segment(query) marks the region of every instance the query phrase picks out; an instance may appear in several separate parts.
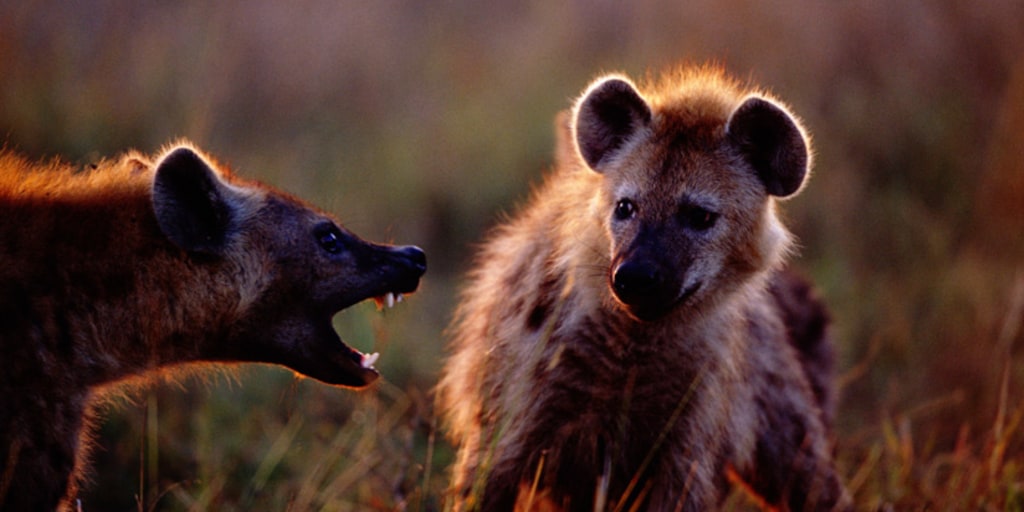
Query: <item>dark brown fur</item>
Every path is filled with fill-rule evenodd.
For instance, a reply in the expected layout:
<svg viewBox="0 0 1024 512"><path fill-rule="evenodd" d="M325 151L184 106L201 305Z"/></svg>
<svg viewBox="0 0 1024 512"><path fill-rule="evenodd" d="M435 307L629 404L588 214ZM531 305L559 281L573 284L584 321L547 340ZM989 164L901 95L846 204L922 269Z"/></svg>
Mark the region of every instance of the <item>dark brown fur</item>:
<svg viewBox="0 0 1024 512"><path fill-rule="evenodd" d="M69 508L80 475L93 401L113 384L185 363L250 361L280 364L329 383L361 388L378 377L371 361L343 345L331 327L331 316L340 309L371 296L413 291L426 264L417 248L378 246L359 240L323 212L269 187L237 178L187 144L164 152L153 162L138 153L100 163L95 169L75 170L61 163L35 164L7 152L0 153L0 351L5 370L0 378L0 510L48 510Z"/></svg>
<svg viewBox="0 0 1024 512"><path fill-rule="evenodd" d="M796 120L775 99L741 87L714 69L683 69L642 90L617 75L599 80L583 95L570 119L560 118L556 169L523 210L494 232L480 252L451 329L452 351L438 388L439 406L459 451L451 484L455 510L589 510L639 505L646 510L708 510L724 497L731 470L770 503L791 510L824 510L848 508L849 499L833 467L828 429L833 405L827 314L803 281L780 271L790 240L774 212L775 198L797 193L810 167L809 141Z"/></svg>

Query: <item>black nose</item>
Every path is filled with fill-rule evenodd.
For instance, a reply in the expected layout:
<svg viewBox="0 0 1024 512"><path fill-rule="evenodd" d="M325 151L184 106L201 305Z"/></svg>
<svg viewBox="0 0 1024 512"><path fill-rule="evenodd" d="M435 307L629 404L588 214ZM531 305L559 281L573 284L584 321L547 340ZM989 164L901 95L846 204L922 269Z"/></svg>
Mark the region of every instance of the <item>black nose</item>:
<svg viewBox="0 0 1024 512"><path fill-rule="evenodd" d="M396 252L404 259L410 267L421 275L422 275L426 272L427 266L426 256L423 250L415 246L404 246L397 248Z"/></svg>
<svg viewBox="0 0 1024 512"><path fill-rule="evenodd" d="M612 280L613 289L620 299L627 303L631 303L634 299L649 295L657 288L660 282L660 276L656 267L648 263L632 261L625 261L615 269Z"/></svg>
<svg viewBox="0 0 1024 512"><path fill-rule="evenodd" d="M385 249L386 259L383 263L385 267L390 269L391 274L390 291L397 293L411 293L418 288L420 279L426 271L427 267L425 252L416 246L389 246Z"/></svg>

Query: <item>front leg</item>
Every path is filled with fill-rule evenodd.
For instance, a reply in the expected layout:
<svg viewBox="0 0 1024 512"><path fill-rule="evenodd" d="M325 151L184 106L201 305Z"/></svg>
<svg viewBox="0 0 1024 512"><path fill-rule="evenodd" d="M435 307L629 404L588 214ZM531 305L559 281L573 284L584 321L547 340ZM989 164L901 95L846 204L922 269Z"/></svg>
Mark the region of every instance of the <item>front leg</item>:
<svg viewBox="0 0 1024 512"><path fill-rule="evenodd" d="M73 477L76 460L78 432L62 436L49 431L52 426L28 421L28 428L3 429L9 433L1 442L7 443L6 449L0 451L3 459L0 463L0 510L38 510L42 511L71 510L69 500L77 491L77 483Z"/></svg>
<svg viewBox="0 0 1024 512"><path fill-rule="evenodd" d="M680 436L676 441L676 446L668 447L663 451L682 455L663 458L659 467L649 473L651 477L649 482L639 482L631 494L634 500L638 495L638 489L647 490L643 510L667 510L691 512L714 510L719 503L723 479L718 476L722 474L723 461L719 451L712 449L695 451L693 446L688 444L684 446L680 439L692 439L698 436L691 432ZM635 504L628 501L622 509L628 509ZM702 446L709 448L714 445L709 443Z"/></svg>
<svg viewBox="0 0 1024 512"><path fill-rule="evenodd" d="M788 511L819 511L852 510L852 501L841 481L831 456L831 448L824 429L816 415L796 414L791 410L775 410L766 412L768 424L758 437L755 450L753 471L747 477L753 489L770 503L785 505Z"/></svg>
<svg viewBox="0 0 1024 512"><path fill-rule="evenodd" d="M515 503L518 478L519 463L507 456L507 447L501 447L500 440L496 439L493 426L478 426L473 433L465 438L454 465L451 488L452 508L453 512L488 511L512 511Z"/></svg>

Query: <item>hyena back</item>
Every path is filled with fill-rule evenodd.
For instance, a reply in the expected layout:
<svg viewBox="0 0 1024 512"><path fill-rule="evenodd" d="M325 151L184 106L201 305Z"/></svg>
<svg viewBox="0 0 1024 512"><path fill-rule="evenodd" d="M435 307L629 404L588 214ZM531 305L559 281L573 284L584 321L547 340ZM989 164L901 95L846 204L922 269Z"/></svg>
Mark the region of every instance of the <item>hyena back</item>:
<svg viewBox="0 0 1024 512"><path fill-rule="evenodd" d="M810 164L809 140L798 122L782 104L763 93L746 89L713 68L690 68L668 74L659 82L639 90L628 78L615 75L599 79L582 95L571 115L558 119L557 167L519 213L494 231L480 252L451 327L451 351L438 388L439 407L458 450L451 491L456 510L592 510L640 504L647 510L705 510L717 506L727 491L729 473L745 481L768 502L793 510L847 508L850 501L834 469L828 429L832 405L830 346L825 334L826 313L803 282L780 270L791 240L775 213L775 199L793 195L803 186Z"/></svg>
<svg viewBox="0 0 1024 512"><path fill-rule="evenodd" d="M364 299L414 291L425 268L425 258L420 248L377 245L359 239L326 213L280 191L235 176L187 142L166 150L154 160L135 152L79 172L61 163L37 164L8 152L0 152L0 359L5 365L0 381L0 510L66 510L76 492L95 397L126 379L138 380L166 368L193 362L258 362L279 364L327 383L360 388L377 379L374 358L347 347L333 330L331 317L338 311Z"/></svg>

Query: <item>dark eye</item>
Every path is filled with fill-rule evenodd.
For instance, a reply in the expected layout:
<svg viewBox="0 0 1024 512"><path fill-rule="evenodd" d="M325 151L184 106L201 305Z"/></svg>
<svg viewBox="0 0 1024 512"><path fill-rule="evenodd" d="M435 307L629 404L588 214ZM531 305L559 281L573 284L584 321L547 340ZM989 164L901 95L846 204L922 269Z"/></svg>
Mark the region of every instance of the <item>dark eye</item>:
<svg viewBox="0 0 1024 512"><path fill-rule="evenodd" d="M343 249L343 245L340 232L337 227L331 225L326 227L321 228L316 231L316 236L318 244L325 250L330 253L334 254L338 253Z"/></svg>
<svg viewBox="0 0 1024 512"><path fill-rule="evenodd" d="M622 199L617 202L614 211L614 216L616 220L627 220L635 216L636 212L635 204L630 199Z"/></svg>
<svg viewBox="0 0 1024 512"><path fill-rule="evenodd" d="M684 226L695 231L705 231L714 226L719 216L719 214L698 206L686 206L680 211L681 221Z"/></svg>

